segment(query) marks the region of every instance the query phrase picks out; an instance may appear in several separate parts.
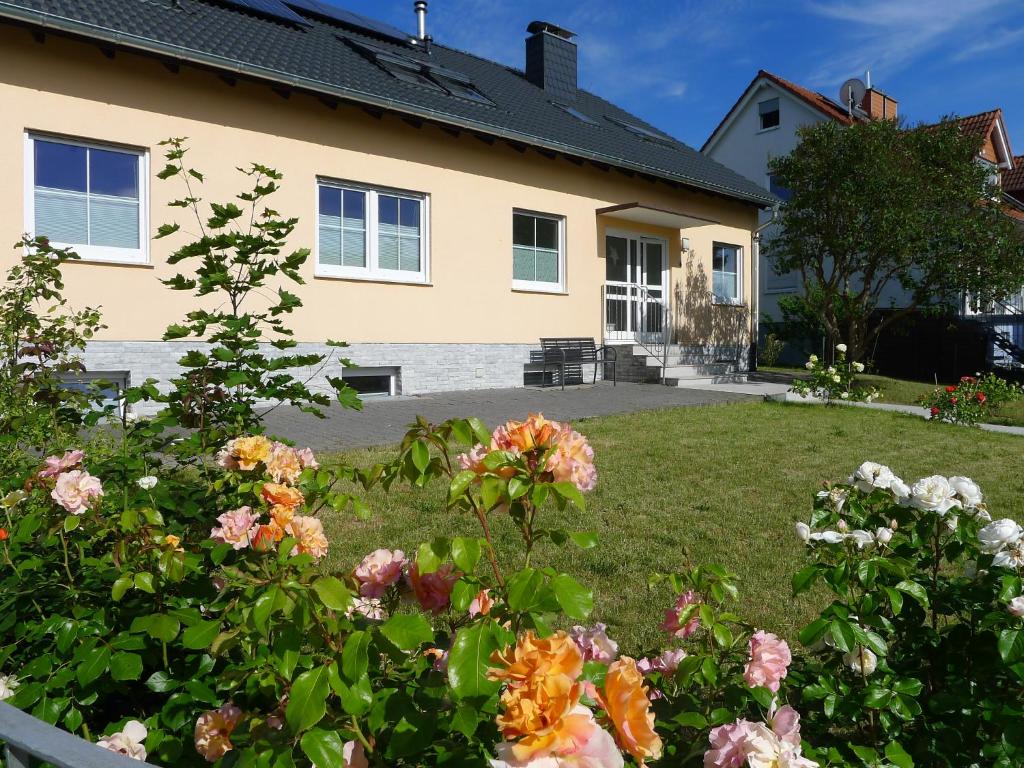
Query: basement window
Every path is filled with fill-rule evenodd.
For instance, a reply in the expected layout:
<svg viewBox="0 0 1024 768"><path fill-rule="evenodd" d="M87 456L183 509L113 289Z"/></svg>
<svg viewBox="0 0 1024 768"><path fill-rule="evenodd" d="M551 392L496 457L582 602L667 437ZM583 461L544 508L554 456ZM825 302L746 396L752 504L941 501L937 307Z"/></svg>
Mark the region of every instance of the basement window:
<svg viewBox="0 0 1024 768"><path fill-rule="evenodd" d="M58 374L61 388L70 391L88 394L99 398L99 407L118 406L123 396L124 391L130 386L130 372L125 370L117 371L93 371L72 373L68 372Z"/></svg>
<svg viewBox="0 0 1024 768"><path fill-rule="evenodd" d="M346 384L354 389L363 398L394 397L397 393L397 380L400 369L396 367L359 367L359 368L344 369L342 377Z"/></svg>

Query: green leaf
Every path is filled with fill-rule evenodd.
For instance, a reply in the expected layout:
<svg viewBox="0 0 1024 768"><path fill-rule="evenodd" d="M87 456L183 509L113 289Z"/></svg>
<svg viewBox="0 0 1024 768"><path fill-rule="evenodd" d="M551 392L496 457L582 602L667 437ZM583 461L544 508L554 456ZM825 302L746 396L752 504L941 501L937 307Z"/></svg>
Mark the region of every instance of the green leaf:
<svg viewBox="0 0 1024 768"><path fill-rule="evenodd" d="M576 485L570 482L557 482L550 485L556 493L563 498L572 503L581 510L585 510L585 502L582 494Z"/></svg>
<svg viewBox="0 0 1024 768"><path fill-rule="evenodd" d="M498 647L490 622L481 621L459 630L449 653L448 677L452 690L456 698L465 699L487 698L497 692L501 684L487 679L487 670L490 665L489 657Z"/></svg>
<svg viewBox="0 0 1024 768"><path fill-rule="evenodd" d="M345 741L338 731L331 731L315 728L306 732L301 738L300 745L303 752L312 763L318 766L342 766L346 764L344 753Z"/></svg>
<svg viewBox="0 0 1024 768"><path fill-rule="evenodd" d="M701 730L705 728L708 724L707 720L704 715L698 712L683 712L673 718L673 721L683 727L693 728Z"/></svg>
<svg viewBox="0 0 1024 768"><path fill-rule="evenodd" d="M456 710L451 719L451 730L462 734L468 738L471 738L475 732L479 724L479 717L477 711L473 706L464 703L459 705Z"/></svg>
<svg viewBox="0 0 1024 768"><path fill-rule="evenodd" d="M152 573L146 572L135 573L134 580L134 586L140 590L151 594L156 593L153 584L153 577Z"/></svg>
<svg viewBox="0 0 1024 768"><path fill-rule="evenodd" d="M104 646L90 652L83 662L79 664L76 670L76 677L81 686L87 686L101 675L106 672L109 666L111 655L110 650Z"/></svg>
<svg viewBox="0 0 1024 768"><path fill-rule="evenodd" d="M141 676L143 669L142 657L137 653L120 652L112 655L110 662L110 668L111 676L115 681L138 680Z"/></svg>
<svg viewBox="0 0 1024 768"><path fill-rule="evenodd" d="M267 635L267 623L274 610L278 592L278 588L276 585L271 587L257 597L253 604L251 616L255 628L263 634Z"/></svg>
<svg viewBox="0 0 1024 768"><path fill-rule="evenodd" d="M170 642L174 640L180 629L180 622L175 618L166 614L157 614L152 616L148 629L149 635L155 639L165 642Z"/></svg>
<svg viewBox="0 0 1024 768"><path fill-rule="evenodd" d="M481 483L481 500L485 508L489 510L496 506L501 500L507 489L506 483L503 479L489 475L484 477Z"/></svg>
<svg viewBox="0 0 1024 768"><path fill-rule="evenodd" d="M712 631L715 641L721 648L726 649L730 648L734 641L733 634L725 624L717 623L713 625Z"/></svg>
<svg viewBox="0 0 1024 768"><path fill-rule="evenodd" d="M112 600L115 602L119 602L125 594L133 585L133 579L131 575L126 574L117 579L112 586L111 593Z"/></svg>
<svg viewBox="0 0 1024 768"><path fill-rule="evenodd" d="M598 542L598 534L595 532L570 532L569 537L580 549L589 549L595 547Z"/></svg>
<svg viewBox="0 0 1024 768"><path fill-rule="evenodd" d="M913 581L905 580L897 584L894 588L909 595L913 598L926 610L929 606L929 601L927 592L923 586Z"/></svg>
<svg viewBox="0 0 1024 768"><path fill-rule="evenodd" d="M171 677L167 672L161 671L157 671L150 676L146 682L146 687L155 692L160 693L165 693L173 690L179 687L180 683Z"/></svg>
<svg viewBox="0 0 1024 768"><path fill-rule="evenodd" d="M422 644L433 640L433 631L429 623L424 617L419 615L398 614L393 616L380 627L380 632L396 646L402 650L409 651L416 649Z"/></svg>
<svg viewBox="0 0 1024 768"><path fill-rule="evenodd" d="M472 574L475 570L477 564L481 556L481 547L479 539L471 538L455 537L451 543L451 553L453 561L458 568L466 574Z"/></svg>
<svg viewBox="0 0 1024 768"><path fill-rule="evenodd" d="M355 631L347 638L344 645L342 657L341 671L348 680L357 681L367 673L368 667L368 648L370 640L370 634L364 631Z"/></svg>
<svg viewBox="0 0 1024 768"><path fill-rule="evenodd" d="M1001 657L1006 664L1012 664L1024 659L1024 631L1016 630L1004 630L999 634L998 647Z"/></svg>
<svg viewBox="0 0 1024 768"><path fill-rule="evenodd" d="M329 690L326 666L320 666L300 674L291 685L288 704L285 711L286 720L293 731L304 731L317 724L326 715L326 700Z"/></svg>
<svg viewBox="0 0 1024 768"><path fill-rule="evenodd" d="M326 607L338 611L345 611L351 603L351 594L341 580L332 576L322 576L312 583L312 588Z"/></svg>
<svg viewBox="0 0 1024 768"><path fill-rule="evenodd" d="M559 574L551 580L551 587L558 602L568 617L576 619L584 619L590 614L594 607L593 592L585 588L569 575L565 574Z"/></svg>
<svg viewBox="0 0 1024 768"><path fill-rule="evenodd" d="M66 729L73 733L80 727L83 721L83 716L80 710L74 707L71 707L65 716L63 722Z"/></svg>
<svg viewBox="0 0 1024 768"><path fill-rule="evenodd" d="M449 500L453 500L463 494L466 490L478 477L477 473L467 470L459 473L452 479L449 489Z"/></svg>
<svg viewBox="0 0 1024 768"><path fill-rule="evenodd" d="M64 521L63 528L65 532L71 532L78 528L81 522L81 518L76 515L68 515Z"/></svg>
<svg viewBox="0 0 1024 768"><path fill-rule="evenodd" d="M818 569L816 565L810 565L797 572L792 578L792 590L794 596L799 594L809 589L816 579L818 573Z"/></svg>
<svg viewBox="0 0 1024 768"><path fill-rule="evenodd" d="M206 649L211 646L214 640L220 632L220 622L216 621L204 621L185 629L182 635L182 643L185 648L196 650Z"/></svg>
<svg viewBox="0 0 1024 768"><path fill-rule="evenodd" d="M834 619L831 623L830 627L831 635L835 643L835 647L844 652L849 652L856 646L856 637L852 626L844 620L838 619Z"/></svg>
<svg viewBox="0 0 1024 768"><path fill-rule="evenodd" d="M910 755L906 752L900 743L894 741L889 743L885 748L884 753L887 759L899 768L914 768L914 762Z"/></svg>
<svg viewBox="0 0 1024 768"><path fill-rule="evenodd" d="M430 456L428 446L422 441L415 441L410 448L410 453L413 464L420 473L424 473L428 467L430 462Z"/></svg>
<svg viewBox="0 0 1024 768"><path fill-rule="evenodd" d="M508 605L513 611L526 612L539 602L538 593L544 581L543 576L540 572L532 568L526 568L512 576L507 585Z"/></svg>

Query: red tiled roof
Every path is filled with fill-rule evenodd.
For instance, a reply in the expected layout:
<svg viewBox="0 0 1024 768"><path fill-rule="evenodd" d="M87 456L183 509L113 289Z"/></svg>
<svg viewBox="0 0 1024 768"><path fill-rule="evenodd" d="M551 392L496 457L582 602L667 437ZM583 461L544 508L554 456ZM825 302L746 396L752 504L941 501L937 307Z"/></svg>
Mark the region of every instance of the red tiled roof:
<svg viewBox="0 0 1024 768"><path fill-rule="evenodd" d="M989 137L995 122L1001 115L1001 109L995 109L974 115L957 118L956 122L958 122L964 132Z"/></svg>
<svg viewBox="0 0 1024 768"><path fill-rule="evenodd" d="M1014 166L1012 170L1004 171L1002 175L1002 183L1003 189L1018 199L1024 199L1024 155L1020 155L1013 158ZM1019 194L1013 195L1014 191Z"/></svg>
<svg viewBox="0 0 1024 768"><path fill-rule="evenodd" d="M810 106L820 112L826 117L837 121L845 125L853 124L858 118L851 117L841 105L819 93L810 90L789 81L765 70L759 70L740 96L707 139L701 149L703 151L729 120L738 109L740 104L757 81L764 78L796 96Z"/></svg>

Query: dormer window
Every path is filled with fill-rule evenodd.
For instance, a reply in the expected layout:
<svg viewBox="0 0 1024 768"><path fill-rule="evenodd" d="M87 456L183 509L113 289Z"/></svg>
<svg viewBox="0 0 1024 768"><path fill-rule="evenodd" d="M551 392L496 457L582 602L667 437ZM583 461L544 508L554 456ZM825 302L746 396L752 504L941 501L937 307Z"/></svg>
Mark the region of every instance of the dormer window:
<svg viewBox="0 0 1024 768"><path fill-rule="evenodd" d="M758 104L760 125L760 130L766 130L780 126L780 106L778 98L774 98L763 101Z"/></svg>

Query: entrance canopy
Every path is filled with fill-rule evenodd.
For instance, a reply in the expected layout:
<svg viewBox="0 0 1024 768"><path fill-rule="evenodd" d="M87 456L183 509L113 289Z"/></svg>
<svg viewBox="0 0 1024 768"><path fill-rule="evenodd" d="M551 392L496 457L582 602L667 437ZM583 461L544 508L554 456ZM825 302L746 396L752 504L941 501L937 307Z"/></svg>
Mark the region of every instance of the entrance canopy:
<svg viewBox="0 0 1024 768"><path fill-rule="evenodd" d="M690 214L654 206L638 202L633 202L597 209L597 214L614 216L618 219L673 229L683 229L721 223L715 220L694 216Z"/></svg>

